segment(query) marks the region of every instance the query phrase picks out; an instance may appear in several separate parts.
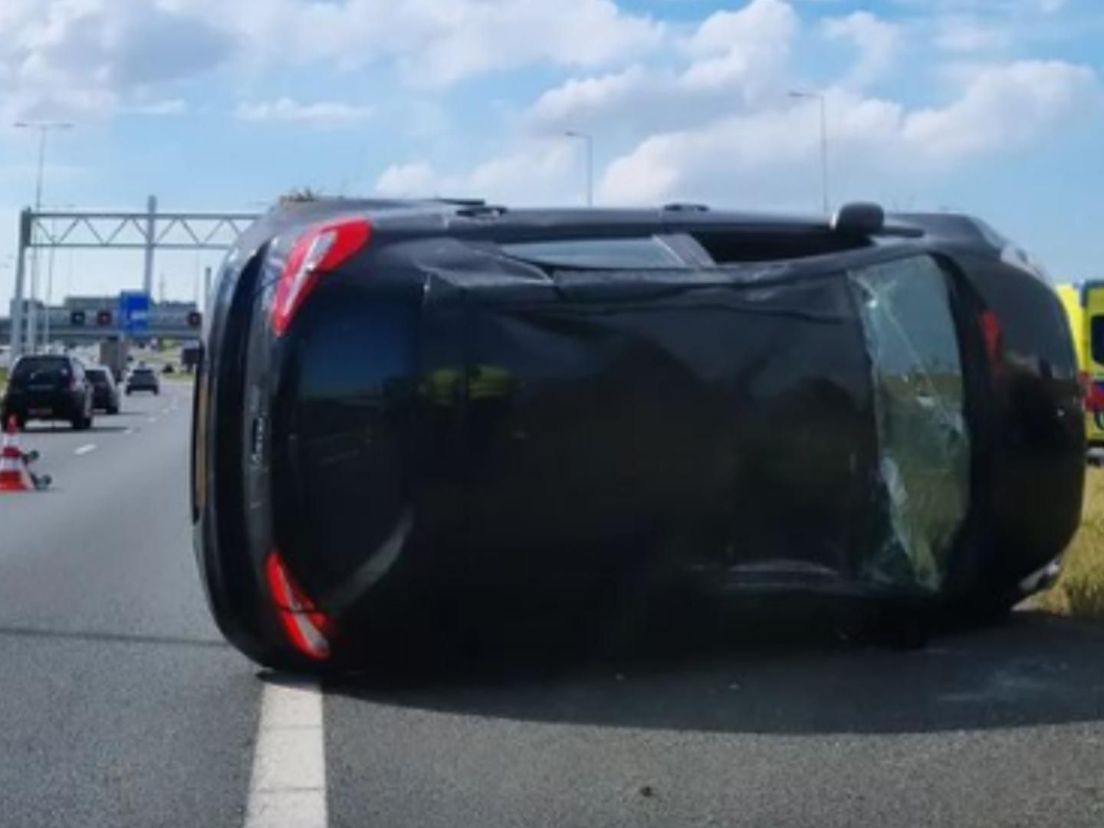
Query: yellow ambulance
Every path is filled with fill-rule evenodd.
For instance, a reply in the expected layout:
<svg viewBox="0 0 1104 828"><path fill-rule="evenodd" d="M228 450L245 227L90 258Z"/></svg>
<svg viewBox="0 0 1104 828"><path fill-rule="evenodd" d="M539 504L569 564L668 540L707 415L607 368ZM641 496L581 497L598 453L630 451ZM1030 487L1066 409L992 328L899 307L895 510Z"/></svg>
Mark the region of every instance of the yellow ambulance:
<svg viewBox="0 0 1104 828"><path fill-rule="evenodd" d="M1077 284L1059 284L1056 289L1068 316L1076 350L1085 392L1086 410L1086 434L1090 448L1104 448L1104 281Z"/></svg>

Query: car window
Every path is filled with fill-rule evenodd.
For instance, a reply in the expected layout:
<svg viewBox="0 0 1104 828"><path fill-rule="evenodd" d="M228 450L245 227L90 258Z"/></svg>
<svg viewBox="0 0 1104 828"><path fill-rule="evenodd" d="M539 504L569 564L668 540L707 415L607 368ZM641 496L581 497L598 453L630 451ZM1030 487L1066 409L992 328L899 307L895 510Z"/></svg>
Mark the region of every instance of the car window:
<svg viewBox="0 0 1104 828"><path fill-rule="evenodd" d="M1104 316L1095 316L1091 318L1090 328L1092 357L1093 361L1099 364L1104 364Z"/></svg>
<svg viewBox="0 0 1104 828"><path fill-rule="evenodd" d="M537 264L554 267L575 268L661 269L681 266L685 263L666 243L654 236L634 238L572 239L501 244L500 248L509 255Z"/></svg>
<svg viewBox="0 0 1104 828"><path fill-rule="evenodd" d="M870 563L872 576L877 580L913 582L932 590L941 587L954 538L965 518L969 503L969 434L965 419L965 391L958 339L950 307L946 276L933 259L922 256L865 268L852 274L871 358L882 484L889 511L885 542Z"/></svg>
<svg viewBox="0 0 1104 828"><path fill-rule="evenodd" d="M13 372L13 379L25 379L37 376L55 376L60 375L65 376L69 374L68 362L64 357L57 357L37 356L23 358L17 363Z"/></svg>

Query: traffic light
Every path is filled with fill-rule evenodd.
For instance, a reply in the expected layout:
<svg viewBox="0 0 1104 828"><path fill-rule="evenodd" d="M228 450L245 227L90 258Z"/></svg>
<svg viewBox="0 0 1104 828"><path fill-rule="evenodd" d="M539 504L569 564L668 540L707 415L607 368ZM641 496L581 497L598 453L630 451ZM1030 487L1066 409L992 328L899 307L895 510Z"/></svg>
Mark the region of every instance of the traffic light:
<svg viewBox="0 0 1104 828"><path fill-rule="evenodd" d="M86 321L86 316L84 310L75 310L70 313L70 324L73 326L84 326Z"/></svg>
<svg viewBox="0 0 1104 828"><path fill-rule="evenodd" d="M111 311L105 310L100 310L97 314L96 321L98 326L105 327L112 325L112 315Z"/></svg>
<svg viewBox="0 0 1104 828"><path fill-rule="evenodd" d="M202 314L198 311L190 311L187 316L187 322L190 327L195 328L201 327L202 319Z"/></svg>

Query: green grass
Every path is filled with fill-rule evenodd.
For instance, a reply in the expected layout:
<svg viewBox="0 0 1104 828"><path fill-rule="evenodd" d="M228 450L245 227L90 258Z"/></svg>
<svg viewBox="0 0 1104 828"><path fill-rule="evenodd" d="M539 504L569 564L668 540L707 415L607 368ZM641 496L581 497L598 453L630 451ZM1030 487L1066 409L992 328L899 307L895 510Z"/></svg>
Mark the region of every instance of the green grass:
<svg viewBox="0 0 1104 828"><path fill-rule="evenodd" d="M1035 605L1042 609L1061 614L1100 620L1104 618L1104 470L1089 468L1087 472L1085 497L1081 527L1066 553L1061 577L1055 586L1035 599Z"/></svg>

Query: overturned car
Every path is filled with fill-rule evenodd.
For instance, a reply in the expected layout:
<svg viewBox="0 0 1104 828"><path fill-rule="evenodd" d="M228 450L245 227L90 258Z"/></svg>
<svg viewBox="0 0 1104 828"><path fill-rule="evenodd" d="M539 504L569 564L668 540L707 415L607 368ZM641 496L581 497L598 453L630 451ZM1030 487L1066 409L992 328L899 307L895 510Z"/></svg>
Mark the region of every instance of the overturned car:
<svg viewBox="0 0 1104 828"><path fill-rule="evenodd" d="M192 462L192 510L199 567L216 622L229 640L259 663L290 669L361 663L386 642L407 641L414 630L444 630L499 606L506 626L522 608L580 615L641 585L723 600L756 591L866 596L962 618L992 617L1047 583L1079 520L1085 449L1076 359L1061 304L1033 263L981 221L959 215L885 215L877 205L849 204L830 220L723 212L688 204L653 210L515 210L474 202L329 200L275 208L243 234L226 260L209 310L196 386Z"/></svg>

